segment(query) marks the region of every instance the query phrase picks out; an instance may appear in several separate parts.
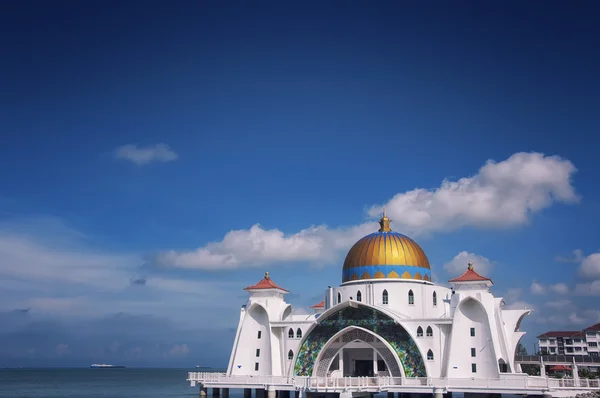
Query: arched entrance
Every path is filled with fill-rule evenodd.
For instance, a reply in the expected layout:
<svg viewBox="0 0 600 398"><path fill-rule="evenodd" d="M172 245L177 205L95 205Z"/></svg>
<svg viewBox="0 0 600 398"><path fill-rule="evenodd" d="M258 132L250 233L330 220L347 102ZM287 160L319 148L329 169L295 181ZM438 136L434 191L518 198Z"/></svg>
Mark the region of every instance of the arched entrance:
<svg viewBox="0 0 600 398"><path fill-rule="evenodd" d="M330 370L335 370L342 376L372 376L377 375L384 376L402 377L401 363L393 352L393 348L382 338L369 330L358 327L350 326L335 335L325 344L317 358L315 368L314 375L320 377L326 377Z"/></svg>
<svg viewBox="0 0 600 398"><path fill-rule="evenodd" d="M406 330L390 316L379 310L366 304L354 302L347 302L330 312L326 312L317 320L317 324L306 333L297 354L294 366L294 374L298 376L311 376L316 375L315 366L318 357L331 339L345 329L353 326L359 329L372 332L371 336L375 335L380 341L385 342L384 346L391 347L390 353L395 357L394 361L384 358L391 368L393 362L400 363L405 377L427 377L423 358L415 342ZM323 371L327 372L328 368Z"/></svg>

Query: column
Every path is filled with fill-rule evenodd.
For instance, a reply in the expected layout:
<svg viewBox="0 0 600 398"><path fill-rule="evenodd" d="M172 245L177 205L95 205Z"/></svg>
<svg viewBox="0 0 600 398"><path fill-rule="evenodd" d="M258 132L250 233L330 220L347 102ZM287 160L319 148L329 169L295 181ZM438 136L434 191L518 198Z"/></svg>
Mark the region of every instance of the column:
<svg viewBox="0 0 600 398"><path fill-rule="evenodd" d="M200 388L200 392L199 394L200 398L206 398L207 396L207 388L202 386Z"/></svg>
<svg viewBox="0 0 600 398"><path fill-rule="evenodd" d="M338 362L338 366L341 373L342 377L345 375L344 372L344 368L343 353L344 349L342 348L339 352L338 357L339 355Z"/></svg>
<svg viewBox="0 0 600 398"><path fill-rule="evenodd" d="M374 348L373 350L373 370L374 376L376 376L378 372L377 361L377 352Z"/></svg>
<svg viewBox="0 0 600 398"><path fill-rule="evenodd" d="M244 391L244 398L251 398L252 396L252 390L247 388L245 388Z"/></svg>
<svg viewBox="0 0 600 398"><path fill-rule="evenodd" d="M267 398L276 398L276 391L274 387L273 386L269 386L267 392Z"/></svg>
<svg viewBox="0 0 600 398"><path fill-rule="evenodd" d="M443 398L443 391L440 389L434 389L433 396L433 398Z"/></svg>
<svg viewBox="0 0 600 398"><path fill-rule="evenodd" d="M229 398L229 389L227 388L222 388L222 397L225 398Z"/></svg>

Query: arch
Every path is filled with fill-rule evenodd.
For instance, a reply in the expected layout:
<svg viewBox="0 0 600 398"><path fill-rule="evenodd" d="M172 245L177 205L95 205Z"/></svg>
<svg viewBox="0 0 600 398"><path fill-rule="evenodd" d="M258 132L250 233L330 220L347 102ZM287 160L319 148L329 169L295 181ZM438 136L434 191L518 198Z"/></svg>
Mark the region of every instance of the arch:
<svg viewBox="0 0 600 398"><path fill-rule="evenodd" d="M437 294L434 290L432 297L433 295L433 306L437 306Z"/></svg>
<svg viewBox="0 0 600 398"><path fill-rule="evenodd" d="M315 362L317 367L313 372L313 376L322 377L326 377L329 369L333 361L346 344L359 340L368 344L382 357L392 377L405 377L402 368L402 364L397 355L393 354L393 347L374 332L358 326L348 326L330 338L320 351ZM384 348L377 348L372 345L376 342L383 344Z"/></svg>
<svg viewBox="0 0 600 398"><path fill-rule="evenodd" d="M356 326L372 331L388 343L393 349L396 356L401 359L402 369L406 377L427 377L424 358L419 348L408 331L390 315L385 311L362 303L346 301L341 307L335 307L324 312L314 325L306 332L297 352L293 370L293 374L297 376L309 376L313 374L315 360L319 352L332 337L348 326Z"/></svg>
<svg viewBox="0 0 600 398"><path fill-rule="evenodd" d="M414 305L414 294L411 288L408 293L408 304L410 305Z"/></svg>
<svg viewBox="0 0 600 398"><path fill-rule="evenodd" d="M337 297L337 304L340 304L342 300L342 297L340 292L338 292Z"/></svg>
<svg viewBox="0 0 600 398"><path fill-rule="evenodd" d="M358 290L356 297L357 301L361 302L362 300L362 294L360 290Z"/></svg>
<svg viewBox="0 0 600 398"><path fill-rule="evenodd" d="M387 305L389 302L389 298L387 290L384 289L383 293L382 294L382 304Z"/></svg>
<svg viewBox="0 0 600 398"><path fill-rule="evenodd" d="M288 332L288 338L292 339L293 337L294 339L294 332L292 328L290 328Z"/></svg>
<svg viewBox="0 0 600 398"><path fill-rule="evenodd" d="M294 355L293 350L290 349L288 352L288 360L292 361L290 360L292 360Z"/></svg>
<svg viewBox="0 0 600 398"><path fill-rule="evenodd" d="M504 360L505 359L500 358L498 361L499 372L502 373L509 373L510 367Z"/></svg>
<svg viewBox="0 0 600 398"><path fill-rule="evenodd" d="M420 325L417 329L417 337L423 337L423 329Z"/></svg>
<svg viewBox="0 0 600 398"><path fill-rule="evenodd" d="M281 319L284 320L290 315L291 315L292 309L292 305L290 304L288 304L284 310Z"/></svg>
<svg viewBox="0 0 600 398"><path fill-rule="evenodd" d="M434 355L432 350L430 348L427 353L427 360L431 360L430 361L434 360Z"/></svg>
<svg viewBox="0 0 600 398"><path fill-rule="evenodd" d="M433 337L433 331L431 327L432 326L428 326L426 330L426 336L429 337Z"/></svg>

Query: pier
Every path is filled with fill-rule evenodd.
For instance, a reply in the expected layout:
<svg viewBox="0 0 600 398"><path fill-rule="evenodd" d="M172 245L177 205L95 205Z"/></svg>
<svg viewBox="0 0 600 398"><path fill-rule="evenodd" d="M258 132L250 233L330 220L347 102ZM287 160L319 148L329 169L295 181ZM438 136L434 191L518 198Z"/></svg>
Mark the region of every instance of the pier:
<svg viewBox="0 0 600 398"><path fill-rule="evenodd" d="M252 389L271 392L282 391L296 391L300 397L306 394L327 394L332 393L341 394L346 397L366 395L376 393L432 394L437 398L449 393L481 394L485 395L498 394L534 395L549 397L571 397L580 393L600 390L600 379L560 379L547 377L531 376L524 374L502 374L497 378L445 378L423 377L336 377L270 376L256 376L228 375L220 373L189 372L188 377L191 386L201 385L202 389L208 388L217 389Z"/></svg>

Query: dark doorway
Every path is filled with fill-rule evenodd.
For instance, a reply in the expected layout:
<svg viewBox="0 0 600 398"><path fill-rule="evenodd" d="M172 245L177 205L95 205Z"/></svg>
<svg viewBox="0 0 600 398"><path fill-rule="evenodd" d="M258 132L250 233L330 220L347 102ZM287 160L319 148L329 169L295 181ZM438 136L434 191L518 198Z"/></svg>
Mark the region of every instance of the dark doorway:
<svg viewBox="0 0 600 398"><path fill-rule="evenodd" d="M362 376L373 376L374 374L373 361L371 360L356 360L355 363L355 375L353 375L357 377Z"/></svg>

